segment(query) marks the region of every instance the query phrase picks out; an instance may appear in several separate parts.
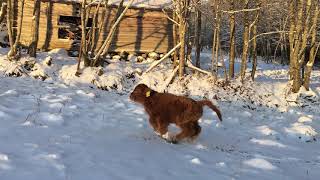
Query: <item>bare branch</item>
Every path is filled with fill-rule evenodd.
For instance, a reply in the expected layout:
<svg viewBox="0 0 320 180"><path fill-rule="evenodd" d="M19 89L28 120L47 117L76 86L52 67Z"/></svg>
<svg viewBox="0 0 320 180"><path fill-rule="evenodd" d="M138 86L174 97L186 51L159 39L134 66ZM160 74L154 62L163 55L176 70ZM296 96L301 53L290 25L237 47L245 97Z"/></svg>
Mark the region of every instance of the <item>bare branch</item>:
<svg viewBox="0 0 320 180"><path fill-rule="evenodd" d="M255 37L256 38L257 38L264 35L278 34L283 33L289 33L289 31L271 31L273 32L268 32L259 34L249 40L249 42L253 41Z"/></svg>
<svg viewBox="0 0 320 180"><path fill-rule="evenodd" d="M4 19L7 11L7 4L4 2L2 5L0 15L0 22L1 24Z"/></svg>
<svg viewBox="0 0 320 180"><path fill-rule="evenodd" d="M159 60L157 61L148 68L145 73L148 73L150 71L159 64L167 58L174 52L175 52L175 50L181 46L181 43L178 44L165 55Z"/></svg>
<svg viewBox="0 0 320 180"><path fill-rule="evenodd" d="M212 73L201 69L199 68L198 68L192 64L190 60L187 60L187 67L188 67L199 72L206 74L210 76L212 76Z"/></svg>
<svg viewBox="0 0 320 180"><path fill-rule="evenodd" d="M163 13L165 14L168 19L177 25L180 26L180 24L170 17L164 9L162 9Z"/></svg>
<svg viewBox="0 0 320 180"><path fill-rule="evenodd" d="M170 84L176 75L179 69L179 66L177 66L172 72L170 76L168 77L164 83L164 84L161 89L161 91L164 91Z"/></svg>

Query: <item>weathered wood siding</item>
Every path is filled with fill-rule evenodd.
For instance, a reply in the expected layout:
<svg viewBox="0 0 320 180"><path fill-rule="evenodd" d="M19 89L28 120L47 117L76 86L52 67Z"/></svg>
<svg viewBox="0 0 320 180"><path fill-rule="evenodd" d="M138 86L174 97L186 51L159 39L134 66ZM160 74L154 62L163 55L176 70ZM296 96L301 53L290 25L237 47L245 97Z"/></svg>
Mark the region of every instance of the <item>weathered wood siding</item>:
<svg viewBox="0 0 320 180"><path fill-rule="evenodd" d="M119 26L112 43L111 51L148 52L152 51L161 52L166 52L172 48L172 23L169 21L161 10L136 8L129 9ZM64 39L58 39L58 33L59 26L58 22L60 16L75 16L80 17L80 4L67 2L62 3L45 0L42 0L41 5L39 36L38 48L45 49L63 48L68 49L76 48L73 44L74 40ZM32 15L34 4L34 0L25 0L21 38L20 42L24 45L28 46L31 40ZM109 7L106 11L104 7L101 6L98 17L98 22L100 22L106 17L106 22L98 39L97 47L100 47L107 35L116 11L116 7ZM16 17L20 18L20 11ZM90 11L94 13L94 8Z"/></svg>

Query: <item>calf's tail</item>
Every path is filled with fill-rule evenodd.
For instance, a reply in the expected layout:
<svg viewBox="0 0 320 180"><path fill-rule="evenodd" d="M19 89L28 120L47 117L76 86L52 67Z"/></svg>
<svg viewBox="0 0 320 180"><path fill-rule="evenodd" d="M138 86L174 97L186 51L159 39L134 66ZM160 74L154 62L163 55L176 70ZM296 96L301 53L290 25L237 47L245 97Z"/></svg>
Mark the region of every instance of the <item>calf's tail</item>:
<svg viewBox="0 0 320 180"><path fill-rule="evenodd" d="M212 109L214 111L215 111L220 121L222 121L222 116L220 110L214 105L213 104L211 101L207 100L202 100L197 102L203 106L205 105Z"/></svg>

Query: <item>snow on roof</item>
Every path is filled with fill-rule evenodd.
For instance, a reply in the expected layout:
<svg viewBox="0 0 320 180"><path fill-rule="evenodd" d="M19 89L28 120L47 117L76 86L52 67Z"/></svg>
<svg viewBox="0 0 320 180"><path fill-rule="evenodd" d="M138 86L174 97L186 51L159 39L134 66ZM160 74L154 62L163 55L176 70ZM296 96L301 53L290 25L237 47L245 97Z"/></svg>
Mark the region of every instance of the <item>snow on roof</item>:
<svg viewBox="0 0 320 180"><path fill-rule="evenodd" d="M168 6L171 5L172 1L173 0L134 0L133 5L131 6L138 7L155 8L163 8ZM109 0L108 3L110 5L119 5L121 1L122 0ZM57 2L61 1L68 2L82 2L82 0L54 0ZM124 5L128 4L130 0L124 0ZM97 4L100 0L97 0L96 0ZM91 0L87 0L88 4L90 1ZM103 0L101 0L101 1L105 1Z"/></svg>
<svg viewBox="0 0 320 180"><path fill-rule="evenodd" d="M162 8L170 5L173 2L170 0L136 0L133 2L133 6L137 7L141 7L156 8ZM120 0L109 0L109 3L107 4L118 4L122 1ZM129 2L129 0L125 0L124 5Z"/></svg>

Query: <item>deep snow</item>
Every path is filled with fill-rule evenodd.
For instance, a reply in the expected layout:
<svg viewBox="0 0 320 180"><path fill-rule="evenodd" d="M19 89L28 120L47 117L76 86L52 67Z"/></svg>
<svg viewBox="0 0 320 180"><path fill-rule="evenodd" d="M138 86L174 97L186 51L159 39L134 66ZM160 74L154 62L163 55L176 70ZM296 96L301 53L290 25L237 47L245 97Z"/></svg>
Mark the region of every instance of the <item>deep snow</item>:
<svg viewBox="0 0 320 180"><path fill-rule="evenodd" d="M5 49L0 59L0 143L0 180L28 179L32 180L43 179L49 180L126 179L148 180L155 179L210 179L214 180L231 179L247 180L252 179L306 179L315 180L320 177L320 146L318 133L320 129L319 97L320 89L319 71L314 72L311 92L303 92L290 96L290 101L285 98L286 78L286 66L272 65L260 63L256 83L250 82L242 90L236 80L230 86L212 85L211 80L204 76L188 77L182 82L174 81L167 91L177 94L185 94L200 100L205 96L212 100L217 95L215 102L221 109L225 121L218 123L215 113L206 108L204 115L201 119L202 133L195 143L169 144L157 137L149 126L146 114L141 106L130 102L127 95L136 83L142 81L157 89L168 73L166 63L155 71L142 77L138 75L150 62L139 64L132 62L114 62L105 69L105 75L99 76L92 74L97 69L86 69L80 78L74 76L75 68L75 60L67 57L60 51L39 54L37 68L31 73L40 72L49 76L45 81L37 80L26 75L18 78L5 76L8 64L4 59ZM113 82L105 87L114 87L105 91L99 90L90 82L94 79L103 83ZM47 67L42 61L49 55L53 58L53 66Z"/></svg>

